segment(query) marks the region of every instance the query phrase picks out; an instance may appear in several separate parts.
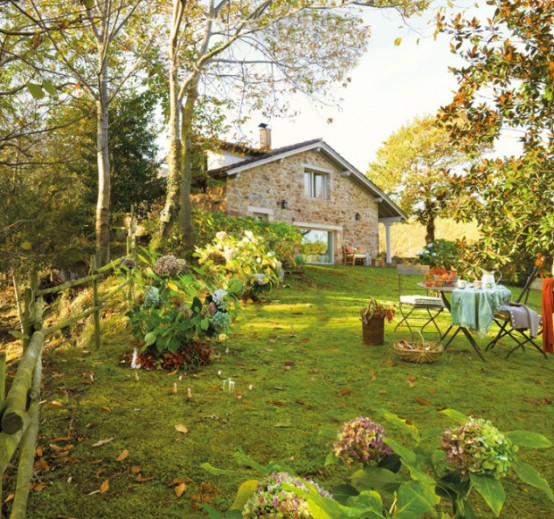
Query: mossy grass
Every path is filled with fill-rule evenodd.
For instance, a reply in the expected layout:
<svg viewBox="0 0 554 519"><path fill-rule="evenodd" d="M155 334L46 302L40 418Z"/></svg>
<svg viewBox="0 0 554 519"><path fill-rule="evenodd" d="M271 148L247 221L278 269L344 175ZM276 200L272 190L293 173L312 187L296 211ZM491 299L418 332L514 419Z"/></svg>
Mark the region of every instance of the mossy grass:
<svg viewBox="0 0 554 519"><path fill-rule="evenodd" d="M545 360L535 350L516 351L509 360L505 358L509 340L484 355L487 361L483 364L463 337L458 337L437 363L420 365L400 362L390 348L395 341L407 337L405 329L393 332L397 319L386 326L384 346L363 345L360 312L371 295L385 302L397 301L396 269L356 267L307 267L305 276L286 279L288 285L272 292L266 302L245 304L226 345L218 348L218 359L196 373L132 370L120 361L132 338L121 313L104 320L102 348L60 348L45 357L45 373L39 447L43 462L36 466L39 485L31 494L27 516L35 518L69 517L96 518L206 517L198 505L202 500L221 510L230 506L240 483L255 472L239 467L234 454L239 447L262 464L274 460L330 488L344 480L347 472L338 466L323 467L332 441L317 434L320 427L338 428L345 421L356 416L370 416L379 421L378 408L385 408L416 424L422 430L453 425L439 410L452 407L468 415L490 419L500 430L528 429L553 438L554 410L551 402L554 359ZM510 480L505 485L509 494L502 517L552 517L554 508L539 491ZM554 481L554 449L523 453L548 481ZM237 470L235 475L213 476L199 466L206 463L225 470ZM223 392L223 380L231 378L236 384L232 393ZM188 486L181 498L175 494L176 479ZM477 504L480 517L490 517L486 506ZM447 314L438 321L443 328L449 323ZM491 337L475 337L483 347ZM187 426L186 435L174 428L179 424ZM110 489L101 493L101 484L108 480ZM539 293L533 293L531 303L539 304ZM129 450L126 459L116 461L124 450ZM113 438L108 442L94 448L95 443ZM13 482L5 483L7 495ZM191 389L192 399L187 399L187 388Z"/></svg>

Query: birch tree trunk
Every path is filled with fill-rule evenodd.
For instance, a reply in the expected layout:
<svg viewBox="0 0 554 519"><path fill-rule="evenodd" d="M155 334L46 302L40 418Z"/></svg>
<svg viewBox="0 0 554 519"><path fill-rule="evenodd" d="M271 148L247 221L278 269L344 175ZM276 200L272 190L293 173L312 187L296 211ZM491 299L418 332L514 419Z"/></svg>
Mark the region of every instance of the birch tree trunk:
<svg viewBox="0 0 554 519"><path fill-rule="evenodd" d="M180 126L181 104L179 100L178 63L179 31L183 15L183 3L179 0L174 0L173 16L168 55L169 64L170 110L169 116L170 134L170 139L168 155L168 166L167 189L165 205L160 219L159 236L161 241L167 239L171 233L173 224L177 220L179 208L181 177L181 141Z"/></svg>
<svg viewBox="0 0 554 519"><path fill-rule="evenodd" d="M198 76L192 83L187 93L185 104L182 110L181 123L181 145L182 147L181 160L183 171L180 188L181 192L180 200L179 223L179 229L184 239L185 246L188 251L192 250L194 242L194 230L192 222L192 213L190 196L192 181L192 130L194 106L198 98Z"/></svg>
<svg viewBox="0 0 554 519"><path fill-rule="evenodd" d="M96 250L98 267L109 263L110 225L110 164L108 150L109 124L108 69L105 61L103 49L100 45L98 50L99 56L99 93L97 101L97 151L98 173L98 192L96 212Z"/></svg>

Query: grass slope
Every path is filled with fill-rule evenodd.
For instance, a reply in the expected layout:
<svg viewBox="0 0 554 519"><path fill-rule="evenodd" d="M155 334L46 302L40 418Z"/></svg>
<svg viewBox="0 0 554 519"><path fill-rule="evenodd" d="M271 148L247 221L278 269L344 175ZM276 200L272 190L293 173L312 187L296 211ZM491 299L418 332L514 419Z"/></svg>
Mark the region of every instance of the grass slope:
<svg viewBox="0 0 554 519"><path fill-rule="evenodd" d="M375 416L375 409L386 407L423 429L453 425L438 411L447 406L477 417L487 417L502 430L528 429L553 437L554 414L551 402L554 359L544 360L536 351L517 352L507 361L504 346L486 353L487 364L480 361L463 338L458 338L437 364L417 365L397 361L389 346L406 333L393 334L394 323L386 325L386 346L367 346L362 343L359 313L369 295L396 301L396 270L358 267L309 267L304 279L289 279L290 287L278 289L265 304L247 304L238 319L226 351L211 365L197 373L138 372L139 380L120 360L131 338L121 317L114 316L103 323L105 334L101 351L74 349L45 355L45 377L38 459L35 468L39 484L30 495L29 518L128 518L185 518L205 517L198 504L205 501L218 508L228 508L241 481L256 473L239 467L234 455L238 446L262 464L274 460L329 487L340 482L346 473L340 466L323 467L331 442L317 434L320 427L338 428L343 421L359 415ZM507 481L508 497L502 517L554 517L554 506L538 491L514 481ZM524 459L534 464L552 484L554 480L554 449L524 453ZM199 466L204 463L237 472L233 475L213 476ZM234 379L236 392L228 395L222 391L223 378ZM173 487L185 482L187 490L178 498ZM490 517L482 503L478 517ZM188 427L186 435L176 430L178 424ZM108 443L94 447L97 442L111 439ZM193 400L186 398L190 386ZM14 481L7 481L7 493Z"/></svg>

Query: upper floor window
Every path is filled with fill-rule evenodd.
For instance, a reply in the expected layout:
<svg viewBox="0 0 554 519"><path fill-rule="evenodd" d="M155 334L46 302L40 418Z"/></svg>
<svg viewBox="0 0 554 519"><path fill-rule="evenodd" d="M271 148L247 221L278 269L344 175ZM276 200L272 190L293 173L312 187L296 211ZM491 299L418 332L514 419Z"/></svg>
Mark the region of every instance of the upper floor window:
<svg viewBox="0 0 554 519"><path fill-rule="evenodd" d="M329 176L328 174L315 171L304 171L304 180L305 194L306 198L329 199Z"/></svg>

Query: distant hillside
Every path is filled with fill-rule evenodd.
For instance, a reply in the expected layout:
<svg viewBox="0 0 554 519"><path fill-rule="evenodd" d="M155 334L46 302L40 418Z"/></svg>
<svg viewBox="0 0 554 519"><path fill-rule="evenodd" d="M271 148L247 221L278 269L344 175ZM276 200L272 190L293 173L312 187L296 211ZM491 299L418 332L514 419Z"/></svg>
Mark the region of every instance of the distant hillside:
<svg viewBox="0 0 554 519"><path fill-rule="evenodd" d="M425 244L425 230L422 225L415 223L400 223L392 226L391 231L391 236L392 252L393 256L406 257L415 257L423 248ZM436 238L452 240L460 239L465 237L469 242L475 241L479 239L479 232L476 223L458 223L448 219L438 219L436 227ZM380 224L379 231L380 251L385 251L385 227Z"/></svg>

